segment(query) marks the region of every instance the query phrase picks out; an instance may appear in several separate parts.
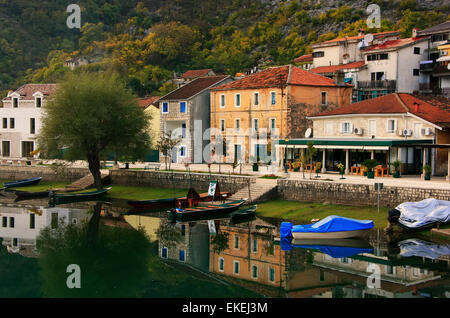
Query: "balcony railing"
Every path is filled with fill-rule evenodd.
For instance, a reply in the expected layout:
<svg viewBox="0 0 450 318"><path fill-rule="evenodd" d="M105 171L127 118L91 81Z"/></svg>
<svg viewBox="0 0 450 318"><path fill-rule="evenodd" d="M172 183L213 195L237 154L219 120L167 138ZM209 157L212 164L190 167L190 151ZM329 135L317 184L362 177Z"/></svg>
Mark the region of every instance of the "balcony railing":
<svg viewBox="0 0 450 318"><path fill-rule="evenodd" d="M436 65L436 63L435 62L431 60L432 61L421 61L420 64L420 72L429 72L433 71L433 70Z"/></svg>
<svg viewBox="0 0 450 318"><path fill-rule="evenodd" d="M373 81L358 81L358 88L361 89L384 89L395 90L396 88L396 80L377 80Z"/></svg>
<svg viewBox="0 0 450 318"><path fill-rule="evenodd" d="M433 71L433 75L436 76L443 76L450 75L450 70L447 65L438 64L434 67Z"/></svg>

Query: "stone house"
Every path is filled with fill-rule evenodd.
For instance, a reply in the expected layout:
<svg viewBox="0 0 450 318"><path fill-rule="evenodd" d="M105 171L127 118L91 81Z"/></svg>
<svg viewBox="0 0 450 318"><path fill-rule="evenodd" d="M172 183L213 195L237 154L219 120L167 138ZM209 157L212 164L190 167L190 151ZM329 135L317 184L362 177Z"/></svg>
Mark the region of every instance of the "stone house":
<svg viewBox="0 0 450 318"><path fill-rule="evenodd" d="M167 133L171 133L173 138L181 137L181 141L179 145L172 150L171 158L173 163L204 163L203 150L209 142L210 114L210 89L218 85L226 83L232 80L230 76L225 75L200 77L160 98L157 102L160 110L160 137ZM164 161L166 155L160 154L160 160Z"/></svg>
<svg viewBox="0 0 450 318"><path fill-rule="evenodd" d="M211 136L212 140L221 139L225 141L226 147L224 152L226 162L265 160L261 157L269 150L268 144L270 139L298 138L304 134L309 125L307 117L314 113L348 104L351 98L352 86L343 83L343 78L337 76L335 80L312 73L291 65L274 67L261 71L230 83L218 86L211 90L211 127L215 129L215 134ZM272 154L272 160L276 161L276 155Z"/></svg>
<svg viewBox="0 0 450 318"><path fill-rule="evenodd" d="M57 89L57 84L25 84L14 91L10 91L6 97L2 100L4 106L0 108L0 117L2 121L0 128L1 150L0 158L9 160L14 159L35 157L31 153L37 149L36 138L41 127L41 120L43 108L51 97L53 96Z"/></svg>

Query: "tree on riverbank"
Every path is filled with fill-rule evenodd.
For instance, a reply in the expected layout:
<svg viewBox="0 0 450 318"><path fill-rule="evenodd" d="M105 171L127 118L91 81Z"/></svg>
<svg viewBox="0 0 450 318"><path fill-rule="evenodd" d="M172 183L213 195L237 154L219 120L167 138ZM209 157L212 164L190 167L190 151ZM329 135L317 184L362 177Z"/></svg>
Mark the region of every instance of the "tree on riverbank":
<svg viewBox="0 0 450 318"><path fill-rule="evenodd" d="M54 99L47 104L42 121L43 125L38 138L39 147L43 157L50 157L61 152L61 149L65 149L64 158L68 160L86 159L89 165L89 169L93 176L95 187L99 189L102 187L100 169L100 158L119 150L121 154L138 158L143 158L150 147L150 137L148 133L149 117L139 106L136 98L126 87L116 74L108 73L87 73L69 74L59 87Z"/></svg>

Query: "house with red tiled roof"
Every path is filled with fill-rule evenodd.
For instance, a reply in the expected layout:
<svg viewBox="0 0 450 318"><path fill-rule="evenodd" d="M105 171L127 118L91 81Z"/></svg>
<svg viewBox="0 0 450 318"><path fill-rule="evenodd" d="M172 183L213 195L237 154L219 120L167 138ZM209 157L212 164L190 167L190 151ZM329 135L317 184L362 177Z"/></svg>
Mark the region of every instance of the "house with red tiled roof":
<svg viewBox="0 0 450 318"><path fill-rule="evenodd" d="M3 107L0 108L1 127L0 125L1 151L0 158L6 161L11 161L12 159L29 158L34 157L33 151L37 149L36 141L36 137L39 132L41 125L42 109L55 93L58 86L57 84L25 84L14 91L10 91L2 101Z"/></svg>
<svg viewBox="0 0 450 318"><path fill-rule="evenodd" d="M144 109L144 112L148 114L150 118L149 130L149 134L151 138L152 149L156 149L160 134L160 113L159 106L157 102L160 98L160 96L151 96L149 97L139 98L138 101L140 107ZM151 161L156 161L160 159L157 156L158 151L153 150L155 154ZM150 161L149 159L145 161Z"/></svg>
<svg viewBox="0 0 450 318"><path fill-rule="evenodd" d="M227 142L227 147L224 160L231 162L253 162L261 160L269 160L278 162L275 150L271 154L273 158L269 159L265 156L268 152L268 140L276 137L283 138L295 138L303 135L308 125L307 116L317 112L345 105L351 102L352 86L344 83L344 76L338 76L334 79L327 78L304 70L299 67L291 65L286 65L266 69L232 82L215 87L211 91L211 128L215 129L217 137L211 136L212 140L225 138Z"/></svg>
<svg viewBox="0 0 450 318"><path fill-rule="evenodd" d="M426 164L431 165L433 175L448 175L450 167L448 160L450 153L450 113L448 102L442 100L434 101L428 97L424 98L418 95L403 93L395 93L359 102L317 113L308 117L312 122L309 133L306 137L285 142L281 139L280 147L300 156L309 142L313 142L319 153L315 161L322 162L322 171L339 171L338 163L344 164L346 173L362 173L362 163L368 159L376 159L380 165L377 171L379 175L390 175L392 163L399 159L402 163L402 174L422 174L422 167Z"/></svg>
<svg viewBox="0 0 450 318"><path fill-rule="evenodd" d="M293 61L294 65L298 66L305 70L310 70L313 64L313 58L312 54L306 54L304 55L303 55L294 59Z"/></svg>
<svg viewBox="0 0 450 318"><path fill-rule="evenodd" d="M160 137L170 133L173 139L181 138L181 142L173 149L171 154L160 154L160 160L165 161L170 158L173 163L203 163L207 158L203 158L203 149L209 142L210 114L210 92L213 87L230 82L233 79L227 75L219 75L213 76L199 77L188 83L163 96L156 102L159 106L160 120Z"/></svg>

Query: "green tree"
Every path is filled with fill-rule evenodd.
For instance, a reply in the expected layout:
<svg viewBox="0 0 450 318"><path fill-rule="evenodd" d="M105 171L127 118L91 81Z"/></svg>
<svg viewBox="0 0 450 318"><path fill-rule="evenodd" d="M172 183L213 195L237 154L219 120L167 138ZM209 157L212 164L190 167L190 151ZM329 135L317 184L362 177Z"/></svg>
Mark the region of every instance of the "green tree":
<svg viewBox="0 0 450 318"><path fill-rule="evenodd" d="M83 158L88 160L89 169L93 176L95 185L98 189L102 188L100 170L100 158L120 148L120 154L136 157L143 157L150 146L150 137L147 132L149 123L148 115L139 107L136 97L125 88L125 84L113 73L91 73L83 72L78 74L69 74L60 85L54 98L47 104L42 121L43 125L38 138L39 149L45 158L59 153L61 149L66 148L65 159L71 160Z"/></svg>

